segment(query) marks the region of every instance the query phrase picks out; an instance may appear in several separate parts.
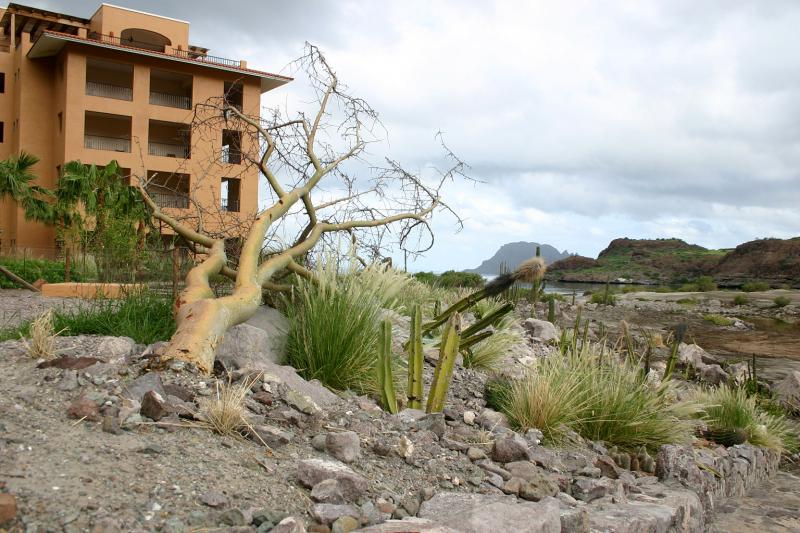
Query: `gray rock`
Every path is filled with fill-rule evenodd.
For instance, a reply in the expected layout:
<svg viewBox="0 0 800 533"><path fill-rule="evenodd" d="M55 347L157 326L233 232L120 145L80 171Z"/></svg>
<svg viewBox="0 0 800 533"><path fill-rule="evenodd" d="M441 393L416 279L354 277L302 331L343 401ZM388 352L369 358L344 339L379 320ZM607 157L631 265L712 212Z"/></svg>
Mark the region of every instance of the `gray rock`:
<svg viewBox="0 0 800 533"><path fill-rule="evenodd" d="M783 407L791 412L800 413L800 371L792 371L780 382L774 388L774 393Z"/></svg>
<svg viewBox="0 0 800 533"><path fill-rule="evenodd" d="M537 478L530 480L522 486L519 492L519 496L526 500L537 502L542 500L547 497L551 497L556 496L559 492L559 485L545 475L540 474Z"/></svg>
<svg viewBox="0 0 800 533"><path fill-rule="evenodd" d="M416 424L417 430L427 430L433 432L440 440L444 435L446 430L445 417L443 413L431 413L417 420Z"/></svg>
<svg viewBox="0 0 800 533"><path fill-rule="evenodd" d="M313 415L321 413L321 408L308 396L292 388L286 388L283 394L283 399L288 404L304 414Z"/></svg>
<svg viewBox="0 0 800 533"><path fill-rule="evenodd" d="M590 533L590 526L589 513L585 507L579 508L563 509L560 511L561 533Z"/></svg>
<svg viewBox="0 0 800 533"><path fill-rule="evenodd" d="M499 438L495 441L492 449L491 456L493 460L501 463L528 460L528 444L526 440L514 433L508 436Z"/></svg>
<svg viewBox="0 0 800 533"><path fill-rule="evenodd" d="M559 334L557 328L551 323L547 321L529 318L523 322L523 327L530 336L545 342L548 342L559 338Z"/></svg>
<svg viewBox="0 0 800 533"><path fill-rule="evenodd" d="M346 463L350 463L360 457L360 439L357 433L350 431L344 431L342 432L329 432L326 437L326 441L325 445L327 452L337 459Z"/></svg>
<svg viewBox="0 0 800 533"><path fill-rule="evenodd" d="M485 460L479 460L475 462L475 466L476 465L488 472L495 474L499 476L504 480L508 480L512 477L511 473L498 465L487 459Z"/></svg>
<svg viewBox="0 0 800 533"><path fill-rule="evenodd" d="M284 360L286 339L290 326L288 319L278 310L267 306L260 306L254 315L245 322L245 324L261 329L267 334L269 341L269 346L271 354L276 357L275 362L278 363Z"/></svg>
<svg viewBox="0 0 800 533"><path fill-rule="evenodd" d="M480 414L477 419L477 424L484 429L492 431L498 428L508 428L510 427L507 419L505 415L486 407Z"/></svg>
<svg viewBox="0 0 800 533"><path fill-rule="evenodd" d="M311 440L311 446L316 450L321 452L325 452L326 445L327 435L323 433L314 436Z"/></svg>
<svg viewBox="0 0 800 533"><path fill-rule="evenodd" d="M68 370L70 369L64 371L63 375L57 386L58 389L64 391L71 391L76 390L79 386L77 376L77 372L74 370Z"/></svg>
<svg viewBox="0 0 800 533"><path fill-rule="evenodd" d="M338 481L334 479L326 479L316 484L312 488L310 496L314 501L319 503L340 504L344 504L345 500L340 487Z"/></svg>
<svg viewBox="0 0 800 533"><path fill-rule="evenodd" d="M607 478L600 478L600 479L580 477L573 480L572 487L572 496L579 500L587 502L587 503L613 493L617 490L616 482Z"/></svg>
<svg viewBox="0 0 800 533"><path fill-rule="evenodd" d="M461 533L449 527L438 524L431 520L411 517L401 520L388 520L382 523L373 525L357 530L357 533L408 533L412 532L417 533Z"/></svg>
<svg viewBox="0 0 800 533"><path fill-rule="evenodd" d="M210 507L220 507L228 504L228 499L225 495L217 491L212 490L201 494L199 498L201 502Z"/></svg>
<svg viewBox="0 0 800 533"><path fill-rule="evenodd" d="M355 472L344 464L336 461L313 458L299 461L297 465L297 479L305 486L309 488L326 479L334 479L338 482L344 498L348 501L356 501L364 494L368 485L367 479Z"/></svg>
<svg viewBox="0 0 800 533"><path fill-rule="evenodd" d="M249 432L252 438L258 442L262 442L271 448L278 448L287 444L294 438L294 434L290 431L284 430L274 426L263 424L256 424L258 425L253 425Z"/></svg>
<svg viewBox="0 0 800 533"><path fill-rule="evenodd" d="M311 512L312 517L319 522L326 525L330 525L331 524L341 517L346 516L357 518L360 516L360 509L352 505L346 505L322 503L318 503L313 505Z"/></svg>
<svg viewBox="0 0 800 533"><path fill-rule="evenodd" d="M700 379L705 382L714 385L718 385L727 383L730 377L728 373L723 370L720 366L721 365L714 364L710 365L706 365L700 368Z"/></svg>
<svg viewBox="0 0 800 533"><path fill-rule="evenodd" d="M421 505L419 517L433 520L439 524L464 533L483 533L487 531L505 531L521 533L558 533L561 529L559 507L558 501L552 498L548 498L538 503L528 502L520 502L512 496L446 492L440 493Z"/></svg>
<svg viewBox="0 0 800 533"><path fill-rule="evenodd" d="M227 370L249 369L258 370L261 362L278 363L279 359L277 354L272 353L271 344L268 333L257 327L244 323L230 328L226 333L218 349L216 359L224 365Z"/></svg>
<svg viewBox="0 0 800 533"><path fill-rule="evenodd" d="M395 415L402 423L406 425L410 425L414 423L420 419L426 416L425 410L406 408L401 411Z"/></svg>
<svg viewBox="0 0 800 533"><path fill-rule="evenodd" d="M269 530L269 533L306 533L307 531L303 522L302 519L291 516L283 519L273 528Z"/></svg>
<svg viewBox="0 0 800 533"><path fill-rule="evenodd" d="M244 514L240 509L236 508L228 509L219 515L218 522L222 525L234 527L237 526L243 526L247 525L247 521L245 518Z"/></svg>
<svg viewBox="0 0 800 533"><path fill-rule="evenodd" d="M162 397L167 397L160 375L156 372L149 372L128 383L123 384L122 389L122 396L135 401L141 403L146 392L150 391L154 391Z"/></svg>
<svg viewBox="0 0 800 533"><path fill-rule="evenodd" d="M708 356L707 352L696 344L690 344L681 343L678 352L678 362L684 365L688 365L696 368L700 368L705 364L703 360L704 356Z"/></svg>
<svg viewBox="0 0 800 533"><path fill-rule="evenodd" d="M126 359L132 355L135 349L136 345L135 341L128 337L119 337L107 336L102 338L96 348L97 355L109 363L116 364L124 363Z"/></svg>

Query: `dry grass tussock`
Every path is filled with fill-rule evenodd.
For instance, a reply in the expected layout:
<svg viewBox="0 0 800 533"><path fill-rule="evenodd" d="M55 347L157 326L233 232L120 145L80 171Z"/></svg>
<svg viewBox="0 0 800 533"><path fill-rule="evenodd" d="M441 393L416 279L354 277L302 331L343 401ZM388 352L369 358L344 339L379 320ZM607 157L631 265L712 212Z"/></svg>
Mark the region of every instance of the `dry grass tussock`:
<svg viewBox="0 0 800 533"><path fill-rule="evenodd" d="M217 383L215 394L208 398L201 404L198 416L200 420L199 425L221 435L237 437L241 437L246 434L257 435L245 414L245 401L248 393L252 386L261 378L261 373L253 377L247 378L238 383L232 383L230 375L226 383Z"/></svg>
<svg viewBox="0 0 800 533"><path fill-rule="evenodd" d="M57 355L56 344L56 337L65 330L56 332L54 326L52 310L48 310L37 318L31 322L29 329L30 340L20 337L31 357L36 358L52 359Z"/></svg>

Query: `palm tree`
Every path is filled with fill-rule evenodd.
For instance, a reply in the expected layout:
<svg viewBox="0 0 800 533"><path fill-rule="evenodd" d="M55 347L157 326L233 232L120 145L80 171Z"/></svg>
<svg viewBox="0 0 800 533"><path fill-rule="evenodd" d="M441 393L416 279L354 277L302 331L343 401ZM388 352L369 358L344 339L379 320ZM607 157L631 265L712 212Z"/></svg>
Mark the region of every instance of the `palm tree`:
<svg viewBox="0 0 800 533"><path fill-rule="evenodd" d="M46 223L52 223L54 214L53 205L53 193L48 189L39 186L33 183L37 176L32 172L32 168L40 161L37 157L22 150L18 155L13 155L7 159L0 161L0 200L7 196L16 201L23 208L26 219L35 220Z"/></svg>

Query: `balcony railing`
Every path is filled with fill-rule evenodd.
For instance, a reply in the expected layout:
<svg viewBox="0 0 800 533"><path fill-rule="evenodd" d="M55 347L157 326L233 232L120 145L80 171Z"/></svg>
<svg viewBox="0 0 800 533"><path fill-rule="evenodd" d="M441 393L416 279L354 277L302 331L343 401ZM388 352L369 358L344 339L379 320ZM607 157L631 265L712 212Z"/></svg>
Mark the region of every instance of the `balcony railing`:
<svg viewBox="0 0 800 533"><path fill-rule="evenodd" d="M132 88L97 82L87 81L86 84L86 95L97 96L130 101L132 100Z"/></svg>
<svg viewBox="0 0 800 533"><path fill-rule="evenodd" d="M239 149L233 148L229 146L222 146L221 157L222 163L229 164L241 164L241 152Z"/></svg>
<svg viewBox="0 0 800 533"><path fill-rule="evenodd" d="M155 105L178 108L181 109L191 109L191 97L157 92L150 92L150 96L149 100L150 104Z"/></svg>
<svg viewBox="0 0 800 533"><path fill-rule="evenodd" d="M153 142L149 142L149 154L152 155L157 156L188 159L190 156L190 147L187 145L182 145Z"/></svg>
<svg viewBox="0 0 800 533"><path fill-rule="evenodd" d="M131 152L131 143L130 139L101 136L89 135L84 135L84 147L88 149L92 149L122 152Z"/></svg>
<svg viewBox="0 0 800 533"><path fill-rule="evenodd" d="M193 51L180 50L166 47L162 50L161 49L155 50L152 44L137 41L129 39L122 39L118 37L93 32L88 35L88 39L107 44L118 46L163 53L167 55L189 60L237 68L241 68L241 61L208 55L203 55L197 52Z"/></svg>
<svg viewBox="0 0 800 533"><path fill-rule="evenodd" d="M168 192L162 192L151 190L147 190L148 194L158 207L169 208L179 208L184 209L189 207L189 198L187 194Z"/></svg>
<svg viewBox="0 0 800 533"><path fill-rule="evenodd" d="M222 211L233 212L239 212L240 208L238 199L233 199L221 198L221 207Z"/></svg>

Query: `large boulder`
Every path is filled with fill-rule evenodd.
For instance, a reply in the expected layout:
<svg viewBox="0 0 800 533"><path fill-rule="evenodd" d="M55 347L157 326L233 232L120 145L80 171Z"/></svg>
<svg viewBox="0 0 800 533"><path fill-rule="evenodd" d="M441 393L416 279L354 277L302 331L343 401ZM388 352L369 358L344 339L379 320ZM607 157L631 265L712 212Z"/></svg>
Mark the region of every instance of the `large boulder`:
<svg viewBox="0 0 800 533"><path fill-rule="evenodd" d="M442 525L464 533L482 533L488 531L511 531L519 533L556 533L561 531L560 512L558 501L553 498L546 498L539 502L521 502L515 497L469 493L441 492L422 504L419 513L419 518L428 518Z"/></svg>
<svg viewBox="0 0 800 533"><path fill-rule="evenodd" d="M774 387L774 392L781 404L788 410L794 412L800 412L800 371L792 371L779 383Z"/></svg>
<svg viewBox="0 0 800 533"><path fill-rule="evenodd" d="M524 328L530 336L545 342L555 340L559 338L559 334L557 328L551 323L547 321L529 318L522 323Z"/></svg>
<svg viewBox="0 0 800 533"><path fill-rule="evenodd" d="M271 349L271 341L267 332L257 327L244 323L232 327L225 334L217 352L217 359L229 370L257 368L263 362L279 363L279 354L273 353Z"/></svg>
<svg viewBox="0 0 800 533"><path fill-rule="evenodd" d="M368 488L368 480L355 472L343 463L336 461L313 458L299 461L297 465L297 478L306 488L312 488L323 480L332 479L337 481L344 498L349 501L357 501Z"/></svg>
<svg viewBox="0 0 800 533"><path fill-rule="evenodd" d="M702 348L696 344L689 344L681 343L678 352L678 362L684 365L691 366L695 368L700 368L705 365L704 358L708 356L707 352Z"/></svg>

